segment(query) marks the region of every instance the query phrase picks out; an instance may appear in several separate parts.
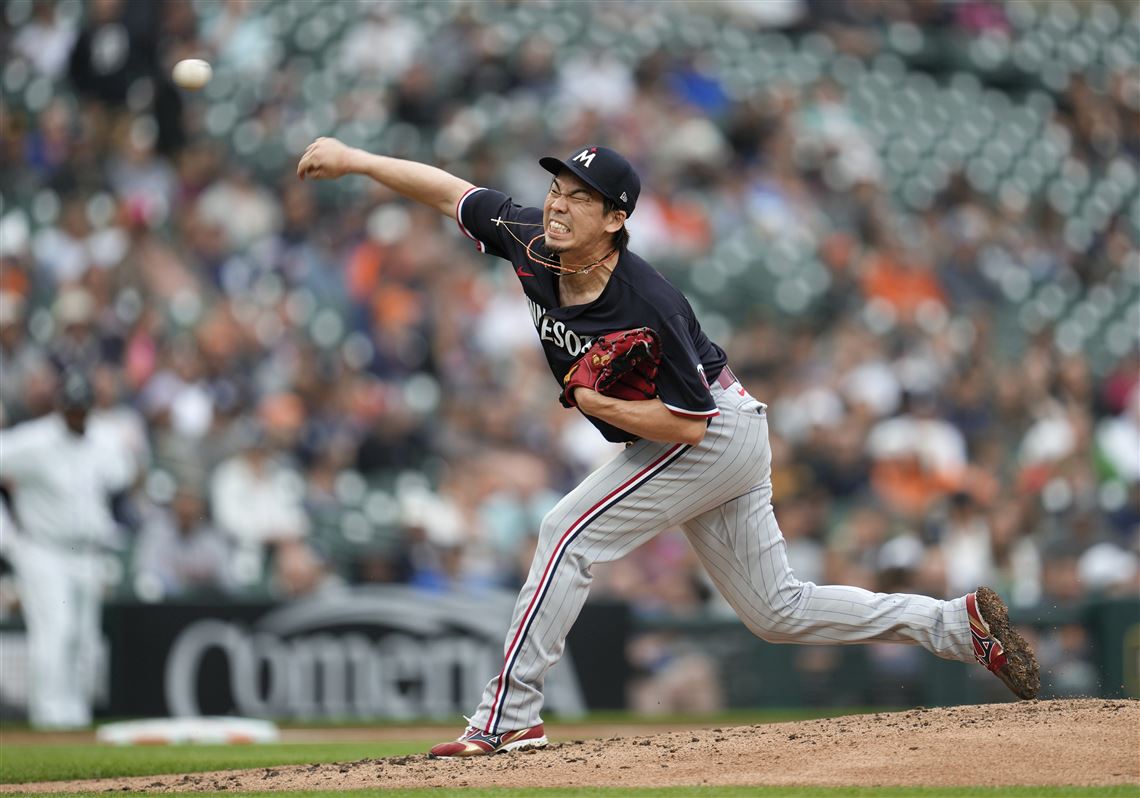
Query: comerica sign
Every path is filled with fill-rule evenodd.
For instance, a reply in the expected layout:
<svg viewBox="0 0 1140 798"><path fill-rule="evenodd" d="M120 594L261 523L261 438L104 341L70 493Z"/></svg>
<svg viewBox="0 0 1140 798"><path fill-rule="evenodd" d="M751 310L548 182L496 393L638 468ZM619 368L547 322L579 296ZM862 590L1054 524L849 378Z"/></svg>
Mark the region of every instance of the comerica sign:
<svg viewBox="0 0 1140 798"><path fill-rule="evenodd" d="M426 594L402 587L361 587L277 608L249 624L212 618L195 621L175 637L165 666L164 685L166 707L172 716L204 715L200 700L201 674L208 660L222 658L231 697L238 714L254 717L449 717L478 705L483 686L502 662L503 633L510 618L511 596L498 594L478 597ZM586 709L572 667L552 676L553 710L573 714Z"/></svg>
<svg viewBox="0 0 1140 798"><path fill-rule="evenodd" d="M439 594L391 584L348 587L313 598L286 603L209 600L155 604L117 601L104 605L105 665L99 669L96 711L100 717L134 718L233 715L271 719L385 719L440 718L453 721L476 707L486 682L502 668L504 639L516 595L500 590L466 594ZM588 602L570 637L564 660L548 675L547 706L550 712L570 717L587 709L623 707L628 667L624 657L631 628L630 612L624 604ZM11 717L26 713L25 633L17 624L0 628L0 714Z"/></svg>
<svg viewBox="0 0 1140 798"><path fill-rule="evenodd" d="M408 587L361 587L273 608L256 618L199 617L184 625L171 640L162 670L162 690L166 713L177 716L229 713L266 718L390 718L451 717L476 707L486 682L502 663L502 640L513 599L508 593L473 596L425 594ZM548 704L552 711L573 715L586 710L585 702L571 661L550 674Z"/></svg>
<svg viewBox="0 0 1140 798"><path fill-rule="evenodd" d="M360 633L316 633L287 638L253 631L241 625L215 620L202 620L183 631L168 658L165 679L166 704L174 716L202 715L197 696L198 673L207 654L222 653L229 669L229 687L237 713L253 717L381 717L404 718L453 715L457 707L477 705L487 673L494 673L496 647L485 641L453 635L425 641L399 632L374 639Z"/></svg>

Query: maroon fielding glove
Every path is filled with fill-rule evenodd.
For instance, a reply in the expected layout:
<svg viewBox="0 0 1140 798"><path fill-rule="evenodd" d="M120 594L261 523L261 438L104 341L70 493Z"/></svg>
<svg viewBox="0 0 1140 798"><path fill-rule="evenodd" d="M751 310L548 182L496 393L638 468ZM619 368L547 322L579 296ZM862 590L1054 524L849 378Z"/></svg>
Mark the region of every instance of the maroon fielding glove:
<svg viewBox="0 0 1140 798"><path fill-rule="evenodd" d="M599 336L571 368L563 379L564 389L561 399L563 406L574 407L573 392L576 387L588 387L604 395L627 400L641 400L651 398L656 394L655 379L661 355L659 337L648 326Z"/></svg>
<svg viewBox="0 0 1140 798"><path fill-rule="evenodd" d="M623 375L603 392L608 396L629 401L640 401L654 398L657 394L655 380L658 370L657 364L651 360L643 360L635 368Z"/></svg>

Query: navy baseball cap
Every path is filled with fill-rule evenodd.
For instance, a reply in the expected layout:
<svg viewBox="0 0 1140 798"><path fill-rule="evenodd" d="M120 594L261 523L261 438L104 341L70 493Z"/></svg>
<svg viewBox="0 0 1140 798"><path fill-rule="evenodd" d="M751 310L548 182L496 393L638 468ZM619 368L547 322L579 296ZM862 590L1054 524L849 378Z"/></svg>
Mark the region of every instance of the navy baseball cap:
<svg viewBox="0 0 1140 798"><path fill-rule="evenodd" d="M588 146L579 149L564 161L550 156L540 158L539 163L543 168L555 175L564 169L570 172L610 200L628 215L633 213L640 191L640 179L629 162L617 152L605 147Z"/></svg>

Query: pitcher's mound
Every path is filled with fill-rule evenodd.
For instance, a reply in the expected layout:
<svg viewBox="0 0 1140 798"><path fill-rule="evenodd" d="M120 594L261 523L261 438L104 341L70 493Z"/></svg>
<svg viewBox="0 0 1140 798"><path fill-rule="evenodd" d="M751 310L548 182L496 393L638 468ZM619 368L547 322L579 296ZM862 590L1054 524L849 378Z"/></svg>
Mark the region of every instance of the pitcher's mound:
<svg viewBox="0 0 1140 798"><path fill-rule="evenodd" d="M440 787L544 787L728 785L939 786L1067 785L1084 786L1140 784L1140 701L1084 699L1040 701L904 711L799 722L663 733L651 736L595 739L556 743L543 750L455 760L431 760L422 755L327 765L292 766L244 771L29 785L8 785L3 791L102 791L106 790L191 791L293 790ZM558 740L556 724L547 731Z"/></svg>

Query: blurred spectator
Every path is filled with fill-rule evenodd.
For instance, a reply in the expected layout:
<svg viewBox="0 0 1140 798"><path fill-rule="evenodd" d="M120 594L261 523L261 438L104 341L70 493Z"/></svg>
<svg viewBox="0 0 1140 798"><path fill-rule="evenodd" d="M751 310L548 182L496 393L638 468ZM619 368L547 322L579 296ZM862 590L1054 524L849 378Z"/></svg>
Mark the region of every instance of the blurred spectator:
<svg viewBox="0 0 1140 798"><path fill-rule="evenodd" d="M987 524L991 543L991 564L996 570L995 581L1011 599L1011 605L1032 606L1042 600L1042 545L1033 535L1027 534L1024 510L1015 504L999 501L989 512Z"/></svg>
<svg viewBox="0 0 1140 798"><path fill-rule="evenodd" d="M855 507L842 521L833 527L828 551L827 574L823 581L829 584L848 584L869 589L876 589L879 551L891 535L891 520L885 511L874 505L867 504Z"/></svg>
<svg viewBox="0 0 1140 798"><path fill-rule="evenodd" d="M933 503L961 484L967 462L965 442L960 432L951 424L939 416L934 396L928 393L910 392L905 398L902 415L879 422L869 432L866 446L874 464L872 468L872 483L879 496L894 510L908 517L917 518L927 511Z"/></svg>
<svg viewBox="0 0 1140 798"><path fill-rule="evenodd" d="M111 348L116 344L111 336L101 335L96 322L97 307L94 299L89 292L81 288L67 288L60 293L53 309L58 330L52 342L50 355L56 366L62 369L73 369L89 372L98 364L112 354Z"/></svg>
<svg viewBox="0 0 1140 798"><path fill-rule="evenodd" d="M69 63L69 76L75 89L81 97L93 99L113 107L124 104L136 80L149 76L155 66L155 47L158 38L156 22L160 7L142 0L93 0L88 10L88 15L71 51Z"/></svg>
<svg viewBox="0 0 1140 798"><path fill-rule="evenodd" d="M253 243L276 231L280 223L280 208L265 189L257 184L247 170L237 166L199 196L197 204L199 218L203 223L218 225L223 231L230 246L237 251L245 250Z"/></svg>
<svg viewBox="0 0 1140 798"><path fill-rule="evenodd" d="M250 79L260 79L273 67L274 42L260 5L250 0L223 0L220 10L205 27L204 38L216 54L220 63L231 66Z"/></svg>
<svg viewBox="0 0 1140 798"><path fill-rule="evenodd" d="M404 18L383 4L375 4L367 6L363 20L349 31L344 40L340 52L340 63L347 74L370 74L387 81L393 81L410 67L417 51L422 45L423 30L414 22Z"/></svg>
<svg viewBox="0 0 1140 798"><path fill-rule="evenodd" d="M1037 648L1042 668L1047 668L1052 677L1051 682L1052 690L1060 697L1083 697L1097 692L1098 674L1089 660L1092 642L1086 629L1079 625L1070 623L1061 626L1044 638Z"/></svg>
<svg viewBox="0 0 1140 798"><path fill-rule="evenodd" d="M24 392L36 372L42 372L47 362L45 355L39 346L28 338L26 331L26 300L18 294L11 292L0 292L0 360L3 364L5 376L0 382L0 400L3 404L4 416L8 423L24 420L31 415L24 403Z"/></svg>
<svg viewBox="0 0 1140 798"><path fill-rule="evenodd" d="M98 427L106 427L109 435L117 439L133 458L137 472L145 475L151 464L151 451L145 421L139 412L124 402L124 389L121 372L117 367L104 363L95 367L91 378L94 402L91 414L91 422Z"/></svg>
<svg viewBox="0 0 1140 798"><path fill-rule="evenodd" d="M1140 383L1137 383L1132 389L1119 415L1103 419L1096 428L1096 443L1098 452L1110 474L1126 483L1140 483Z"/></svg>
<svg viewBox="0 0 1140 798"><path fill-rule="evenodd" d="M463 520L457 507L446 497L429 491L413 490L402 494L401 525L408 541L411 570L409 581L412 585L432 592L472 592L490 587L483 574L471 567L472 558L463 527Z"/></svg>
<svg viewBox="0 0 1140 798"><path fill-rule="evenodd" d="M714 661L708 654L682 638L662 633L639 635L631 642L628 658L636 674L631 681L628 690L629 709L641 715L711 714L725 709L721 684Z"/></svg>
<svg viewBox="0 0 1140 798"><path fill-rule="evenodd" d="M210 503L219 528L232 539L235 549L233 565L238 584L253 585L265 578L269 556L278 543L304 538L309 532L309 522L303 511L302 499L303 489L300 475L271 448L264 429L248 428L238 446L238 453L219 464L210 479ZM306 565L291 550L284 559L290 569ZM290 574L289 585L303 581L298 576Z"/></svg>
<svg viewBox="0 0 1140 798"><path fill-rule="evenodd" d="M1135 552L1126 550L1113 542L1105 541L1091 546L1082 554L1077 563L1079 579L1086 590L1093 595L1135 595L1140 589L1140 559Z"/></svg>
<svg viewBox="0 0 1140 798"><path fill-rule="evenodd" d="M59 285L77 282L92 264L93 256L91 249L91 231L83 201L79 196L67 198L63 205L59 227L50 227L41 232L37 238L34 250L37 263Z"/></svg>
<svg viewBox="0 0 1140 798"><path fill-rule="evenodd" d="M603 116L614 115L630 107L633 98L634 86L630 69L615 58L602 52L592 53L583 52L567 60L559 69L559 97L568 107L582 111L594 111Z"/></svg>
<svg viewBox="0 0 1140 798"><path fill-rule="evenodd" d="M53 100L39 116L37 130L29 137L25 151L26 165L35 171L40 180L49 183L53 181L71 157L74 140L74 127L73 110L67 102L61 98Z"/></svg>
<svg viewBox="0 0 1140 798"><path fill-rule="evenodd" d="M318 592L332 590L341 584L339 577L332 573L327 564L314 550L305 539L293 538L280 538L273 546L271 554L269 587L273 595L286 600L312 595Z"/></svg>
<svg viewBox="0 0 1140 798"><path fill-rule="evenodd" d="M73 22L62 15L55 0L32 4L32 19L22 26L12 42L12 49L34 66L37 72L53 79L59 78L66 67L77 33Z"/></svg>
<svg viewBox="0 0 1140 798"><path fill-rule="evenodd" d="M155 156L159 133L157 121L149 116L138 116L128 121L124 120L115 138L119 143L118 150L107 165L108 182L119 199L127 205L146 209L151 224L164 221L174 206L178 189L176 174L170 163Z"/></svg>
<svg viewBox="0 0 1140 798"><path fill-rule="evenodd" d="M207 520L204 497L194 487L184 486L177 491L168 508L153 505L145 512L136 543L132 567L135 593L144 600L156 601L227 593L235 587L235 578L231 571L231 542Z"/></svg>

